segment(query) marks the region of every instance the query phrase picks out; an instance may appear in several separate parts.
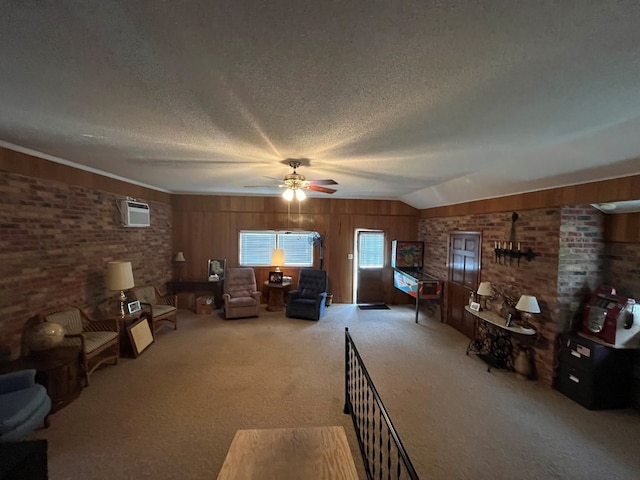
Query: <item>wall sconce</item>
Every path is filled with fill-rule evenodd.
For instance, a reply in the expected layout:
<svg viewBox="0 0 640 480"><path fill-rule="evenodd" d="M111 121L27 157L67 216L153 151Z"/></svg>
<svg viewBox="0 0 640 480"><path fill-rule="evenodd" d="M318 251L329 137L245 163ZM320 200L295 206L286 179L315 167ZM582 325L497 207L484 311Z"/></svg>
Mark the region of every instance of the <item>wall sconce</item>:
<svg viewBox="0 0 640 480"><path fill-rule="evenodd" d="M513 250L514 242L496 242L494 244L495 263L506 264L506 259L509 258L509 265L511 265L513 259L517 259L517 265L520 266L520 259L524 258L529 262L535 258L535 257L541 255L538 253L534 253L530 247L525 251L521 251L521 242L517 242L516 249Z"/></svg>
<svg viewBox="0 0 640 480"><path fill-rule="evenodd" d="M284 265L285 261L285 253L284 249L279 249L277 248L272 250L271 260L271 264L276 267L275 271L280 272L280 266Z"/></svg>
<svg viewBox="0 0 640 480"><path fill-rule="evenodd" d="M481 282L478 288L477 293L480 297L481 308L486 310L486 297L489 297L493 295L493 290L492 286L490 282Z"/></svg>
<svg viewBox="0 0 640 480"><path fill-rule="evenodd" d="M529 295L522 295L516 304L515 309L522 312L522 316L525 324L524 327L529 327L529 321L531 317L531 314L535 314L540 313L540 309L539 305L535 296Z"/></svg>
<svg viewBox="0 0 640 480"><path fill-rule="evenodd" d="M107 263L106 285L109 290L120 291L119 299L120 301L120 311L121 317L125 317L125 310L124 306L126 299L126 295L124 291L134 287L134 280L132 270L131 262L112 261Z"/></svg>

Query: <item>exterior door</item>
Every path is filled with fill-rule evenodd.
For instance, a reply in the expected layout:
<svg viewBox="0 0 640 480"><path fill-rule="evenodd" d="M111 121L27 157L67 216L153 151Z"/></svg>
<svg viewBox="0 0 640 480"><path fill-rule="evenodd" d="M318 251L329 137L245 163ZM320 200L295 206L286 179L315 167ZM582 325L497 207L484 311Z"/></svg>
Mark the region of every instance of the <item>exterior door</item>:
<svg viewBox="0 0 640 480"><path fill-rule="evenodd" d="M354 296L357 304L368 303L385 303L384 265L385 253L385 235L384 231L374 230L356 230L356 246L355 250L356 254L355 264L356 290Z"/></svg>
<svg viewBox="0 0 640 480"><path fill-rule="evenodd" d="M468 305L470 293L477 290L480 270L480 247L481 237L479 232L456 232L449 235L449 255L448 259L449 271L449 279L447 291L447 323L471 339L475 333L475 322L474 317L466 312L463 308Z"/></svg>

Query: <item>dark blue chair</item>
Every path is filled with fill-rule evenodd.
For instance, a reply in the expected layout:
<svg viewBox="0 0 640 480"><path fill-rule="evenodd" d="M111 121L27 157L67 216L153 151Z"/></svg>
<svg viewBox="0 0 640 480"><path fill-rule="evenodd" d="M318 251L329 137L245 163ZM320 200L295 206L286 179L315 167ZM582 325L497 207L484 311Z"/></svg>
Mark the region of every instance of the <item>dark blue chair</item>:
<svg viewBox="0 0 640 480"><path fill-rule="evenodd" d="M297 289L289 292L286 308L286 316L292 318L297 318L313 320L319 320L325 312L328 286L328 279L326 270L310 269L301 269Z"/></svg>
<svg viewBox="0 0 640 480"><path fill-rule="evenodd" d="M0 442L24 440L32 431L43 426L48 427L48 417L51 407L51 400L46 391L45 387L34 382L36 372L33 368L0 375Z"/></svg>

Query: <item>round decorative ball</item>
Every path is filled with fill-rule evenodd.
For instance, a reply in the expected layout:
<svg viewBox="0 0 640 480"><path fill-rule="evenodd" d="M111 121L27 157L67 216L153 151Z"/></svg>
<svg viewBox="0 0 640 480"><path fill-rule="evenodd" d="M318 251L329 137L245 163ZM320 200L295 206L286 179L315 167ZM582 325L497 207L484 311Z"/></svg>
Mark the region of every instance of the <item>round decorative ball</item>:
<svg viewBox="0 0 640 480"><path fill-rule="evenodd" d="M55 347L61 343L64 338L65 330L61 325L41 319L41 320L35 322L26 330L25 335L27 344L32 351L41 351L48 350Z"/></svg>

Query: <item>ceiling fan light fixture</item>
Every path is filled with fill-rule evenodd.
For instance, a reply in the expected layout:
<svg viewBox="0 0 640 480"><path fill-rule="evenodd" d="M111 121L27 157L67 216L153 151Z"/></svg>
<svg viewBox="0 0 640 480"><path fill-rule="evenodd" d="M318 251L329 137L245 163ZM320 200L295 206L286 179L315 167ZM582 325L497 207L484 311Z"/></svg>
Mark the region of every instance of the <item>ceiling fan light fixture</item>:
<svg viewBox="0 0 640 480"><path fill-rule="evenodd" d="M283 192L282 197L287 201L292 201L294 197L294 192L292 189L288 188Z"/></svg>
<svg viewBox="0 0 640 480"><path fill-rule="evenodd" d="M303 190L299 189L296 189L295 191L295 195L297 200L300 201L304 200L306 197L306 195Z"/></svg>

